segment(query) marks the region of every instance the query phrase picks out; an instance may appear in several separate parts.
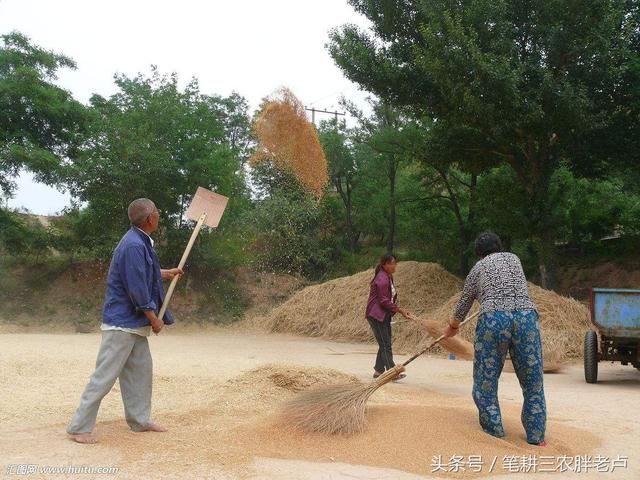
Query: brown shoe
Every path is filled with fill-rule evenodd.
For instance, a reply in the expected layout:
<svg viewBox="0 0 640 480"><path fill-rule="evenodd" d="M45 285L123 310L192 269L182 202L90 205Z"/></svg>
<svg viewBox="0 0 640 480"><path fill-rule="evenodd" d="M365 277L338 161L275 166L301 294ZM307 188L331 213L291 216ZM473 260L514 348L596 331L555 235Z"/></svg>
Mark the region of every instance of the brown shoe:
<svg viewBox="0 0 640 480"><path fill-rule="evenodd" d="M400 374L391 381L396 382L405 378L406 378L406 374L402 373Z"/></svg>
<svg viewBox="0 0 640 480"><path fill-rule="evenodd" d="M382 375L383 373L384 372L379 372L376 370L374 370L373 378L376 379Z"/></svg>

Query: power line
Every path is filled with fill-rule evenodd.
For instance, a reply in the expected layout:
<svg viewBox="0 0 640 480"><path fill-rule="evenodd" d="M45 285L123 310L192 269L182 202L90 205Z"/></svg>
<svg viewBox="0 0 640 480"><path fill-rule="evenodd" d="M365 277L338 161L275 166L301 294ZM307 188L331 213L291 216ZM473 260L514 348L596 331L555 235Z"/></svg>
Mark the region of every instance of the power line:
<svg viewBox="0 0 640 480"><path fill-rule="evenodd" d="M305 110L310 111L311 111L312 115L312 122L315 126L315 114L316 112L334 115L336 123L337 125L338 117L339 116L346 116L346 113L342 112L317 109L314 107L310 107L312 108L305 107Z"/></svg>
<svg viewBox="0 0 640 480"><path fill-rule="evenodd" d="M345 92L349 92L358 88L360 88L356 85L352 85L352 86L338 90L337 90L309 103L309 105L314 105L314 104L331 97L338 96L336 95L340 94L344 95Z"/></svg>

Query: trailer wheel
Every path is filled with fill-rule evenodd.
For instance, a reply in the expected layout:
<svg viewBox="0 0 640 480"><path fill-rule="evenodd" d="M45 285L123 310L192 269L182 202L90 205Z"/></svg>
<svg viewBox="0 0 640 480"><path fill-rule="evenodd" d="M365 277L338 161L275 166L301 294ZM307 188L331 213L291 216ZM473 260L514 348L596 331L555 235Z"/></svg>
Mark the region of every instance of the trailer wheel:
<svg viewBox="0 0 640 480"><path fill-rule="evenodd" d="M584 340L584 369L585 379L587 383L596 383L598 374L598 343L596 331L590 330L586 332Z"/></svg>

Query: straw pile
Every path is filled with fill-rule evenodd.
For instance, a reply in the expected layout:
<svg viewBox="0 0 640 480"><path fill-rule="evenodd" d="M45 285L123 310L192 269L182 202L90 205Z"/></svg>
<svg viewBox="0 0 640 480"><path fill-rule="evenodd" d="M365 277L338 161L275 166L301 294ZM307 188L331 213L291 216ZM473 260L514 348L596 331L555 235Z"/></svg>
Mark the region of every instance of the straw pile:
<svg viewBox="0 0 640 480"><path fill-rule="evenodd" d="M584 335L590 324L588 308L572 298L564 297L533 284L529 283L529 292L535 304L540 315L540 324L544 351L545 371L553 371L563 362L570 358L576 358L581 356ZM460 296L459 292L448 300L430 316L430 321L444 326L451 318L456 304ZM473 343L477 321L474 320L462 328L458 336L465 340ZM472 309L472 313L479 309L476 303Z"/></svg>
<svg viewBox="0 0 640 480"><path fill-rule="evenodd" d="M262 327L274 332L285 332L348 341L373 342L373 337L365 317L365 310L369 292L370 282L375 272L371 269L351 276L340 278L318 285L307 287L299 292L260 321ZM422 317L426 317L461 288L462 282L437 264L408 261L399 263L395 278L395 283L399 293L399 302L401 306ZM420 344L415 340L422 337L422 328L415 324L403 323L395 325L394 336L403 345L414 347ZM405 337L413 339L409 341L402 339Z"/></svg>
<svg viewBox="0 0 640 480"><path fill-rule="evenodd" d="M286 332L309 336L319 336L337 340L361 342L375 342L364 316L373 269L349 276L305 288L274 310L266 317L259 319L260 327L275 332ZM437 264L408 261L399 263L395 281L399 294L399 304L413 313L421 322L404 321L398 314L395 318L397 322L393 327L394 349L396 353L413 353L441 334L450 320L462 286L462 281ZM556 370L558 365L570 358L581 357L584 333L590 327L588 309L576 300L556 294L530 283L529 290L539 312L543 340L546 372ZM459 335L434 348L435 352L446 350L454 352L462 359L471 359L473 355L472 343L474 339L476 320L463 327ZM474 313L478 308L477 303L470 313Z"/></svg>

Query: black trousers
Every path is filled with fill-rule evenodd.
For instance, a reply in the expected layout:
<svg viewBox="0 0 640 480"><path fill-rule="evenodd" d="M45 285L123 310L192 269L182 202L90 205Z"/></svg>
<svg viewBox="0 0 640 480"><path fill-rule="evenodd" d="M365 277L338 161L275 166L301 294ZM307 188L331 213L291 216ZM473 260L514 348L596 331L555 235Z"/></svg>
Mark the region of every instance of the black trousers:
<svg viewBox="0 0 640 480"><path fill-rule="evenodd" d="M376 358L376 362L374 367L376 371L383 372L394 367L395 365L393 358L392 348L391 315L387 314L382 322L372 317L367 318L379 347Z"/></svg>

